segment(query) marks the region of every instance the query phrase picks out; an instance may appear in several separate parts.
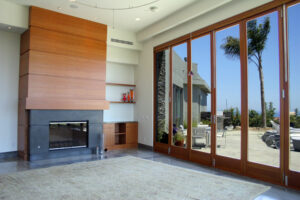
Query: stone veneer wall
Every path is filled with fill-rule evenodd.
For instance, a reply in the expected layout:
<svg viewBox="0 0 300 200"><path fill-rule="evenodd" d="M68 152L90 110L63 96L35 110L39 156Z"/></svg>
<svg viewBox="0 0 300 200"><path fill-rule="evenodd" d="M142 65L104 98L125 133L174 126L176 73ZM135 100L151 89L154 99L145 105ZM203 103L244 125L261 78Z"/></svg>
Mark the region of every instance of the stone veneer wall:
<svg viewBox="0 0 300 200"><path fill-rule="evenodd" d="M160 141L162 139L162 135L166 130L165 131L166 121L166 58L165 60L166 55L165 51L163 51L156 54L156 63L157 83L156 110L156 120L157 118L156 127L156 141Z"/></svg>

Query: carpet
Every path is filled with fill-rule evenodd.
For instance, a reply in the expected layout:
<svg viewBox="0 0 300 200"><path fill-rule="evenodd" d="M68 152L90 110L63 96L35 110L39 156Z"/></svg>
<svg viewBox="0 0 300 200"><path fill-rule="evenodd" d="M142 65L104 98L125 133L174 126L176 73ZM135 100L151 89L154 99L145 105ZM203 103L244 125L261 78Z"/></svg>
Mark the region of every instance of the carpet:
<svg viewBox="0 0 300 200"><path fill-rule="evenodd" d="M0 199L3 200L55 200L82 200L86 199L91 200L195 200L241 200L252 199L263 192L269 189L269 187L262 185L209 174L192 170L152 161L129 156L124 157L107 159L105 160L84 162L73 164L33 170L24 171L5 175L0 175Z"/></svg>

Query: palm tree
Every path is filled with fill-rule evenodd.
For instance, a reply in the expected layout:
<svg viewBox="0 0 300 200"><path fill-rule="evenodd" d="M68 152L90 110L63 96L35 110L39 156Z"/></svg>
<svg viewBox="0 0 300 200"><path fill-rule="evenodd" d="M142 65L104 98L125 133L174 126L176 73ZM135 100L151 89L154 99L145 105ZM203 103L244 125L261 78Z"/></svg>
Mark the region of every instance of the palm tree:
<svg viewBox="0 0 300 200"><path fill-rule="evenodd" d="M266 42L270 31L270 20L267 16L262 24L257 25L257 20L252 20L247 23L248 51L248 60L254 63L257 67L259 74L260 85L261 101L262 124L262 127L266 127L266 109L265 102L264 85L264 81L262 61L262 53L265 47ZM225 54L233 58L240 58L240 42L239 38L235 38L231 36L228 36L225 43L221 45L221 48L225 50Z"/></svg>

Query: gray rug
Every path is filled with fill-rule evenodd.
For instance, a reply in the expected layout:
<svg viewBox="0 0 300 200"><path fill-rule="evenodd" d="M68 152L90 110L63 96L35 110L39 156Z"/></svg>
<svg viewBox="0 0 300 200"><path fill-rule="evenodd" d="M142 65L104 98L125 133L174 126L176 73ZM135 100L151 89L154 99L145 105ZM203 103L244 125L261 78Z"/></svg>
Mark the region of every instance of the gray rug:
<svg viewBox="0 0 300 200"><path fill-rule="evenodd" d="M85 199L94 200L180 200L241 200L252 199L270 188L263 185L251 183L204 173L138 158L128 156L126 157L116 158L99 161L84 162L74 164L27 171L0 176L0 200L7 200L43 200L64 199L81 200Z"/></svg>

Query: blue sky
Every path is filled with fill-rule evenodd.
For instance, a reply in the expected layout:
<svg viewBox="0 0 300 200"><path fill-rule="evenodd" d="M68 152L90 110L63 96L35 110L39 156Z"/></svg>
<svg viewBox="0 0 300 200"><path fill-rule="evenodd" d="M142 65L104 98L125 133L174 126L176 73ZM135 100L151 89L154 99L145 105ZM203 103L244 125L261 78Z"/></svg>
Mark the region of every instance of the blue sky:
<svg viewBox="0 0 300 200"><path fill-rule="evenodd" d="M240 63L239 59L233 59L224 54L224 50L220 46L224 43L224 39L228 36L239 37L239 26L236 25L217 32L216 37L217 75L217 111L232 107L237 107L240 109L241 90L240 85L241 80L240 71ZM273 102L273 104L276 109L275 113L279 113L279 97L280 93L279 88L279 63L278 16L277 11L264 16L257 18L257 23L262 23L266 16L270 18L271 29L263 53L263 66L265 93L265 100L268 102ZM290 110L294 111L295 107L300 109L300 97L299 93L300 85L300 65L296 66L300 61L299 53L300 43L299 37L300 33L300 25L299 21L300 5L291 7L288 11L289 17L289 41L290 63L290 88L291 92L290 101ZM208 35L192 41L192 62L198 64L198 72L203 79L210 85L210 36ZM259 112L261 111L259 77L257 66L253 63L249 61L248 68L248 91L249 101L248 105L249 109L253 109ZM186 44L182 44L173 48L173 50L182 57L186 57ZM210 110L210 96L209 94L208 105L208 110Z"/></svg>

